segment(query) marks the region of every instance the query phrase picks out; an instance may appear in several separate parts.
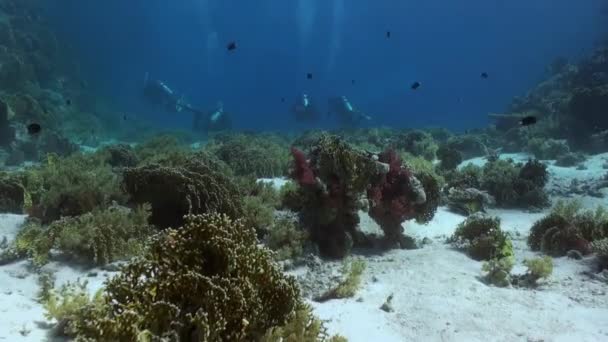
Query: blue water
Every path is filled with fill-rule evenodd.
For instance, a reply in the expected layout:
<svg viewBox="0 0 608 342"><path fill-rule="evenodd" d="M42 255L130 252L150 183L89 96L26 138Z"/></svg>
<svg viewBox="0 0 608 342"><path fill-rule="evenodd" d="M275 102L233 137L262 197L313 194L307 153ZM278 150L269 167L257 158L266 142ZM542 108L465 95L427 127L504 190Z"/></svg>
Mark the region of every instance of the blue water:
<svg viewBox="0 0 608 342"><path fill-rule="evenodd" d="M546 76L546 67L555 57L580 58L608 31L608 17L599 10L607 2L598 0L447 0L401 1L377 0L106 0L102 1L57 0L48 2L53 24L59 32L60 39L68 41L92 87L112 101L113 108L164 127L188 128L192 120L188 114L171 114L145 104L140 95L145 71L186 95L190 102L203 108L212 108L219 99L234 116L237 128L263 130L290 130L298 127L290 113L291 103L298 94L306 91L324 109L329 96L346 95L356 107L374 117L370 124L398 127L441 126L457 130L487 125L486 113L503 111L513 96L523 94ZM225 50L226 43L235 40L239 47L232 53ZM314 127L330 128L336 126L329 118ZM408 87L415 80L423 84L414 92ZM481 79L480 72L488 72L489 79ZM386 39L386 30L391 30L391 39ZM306 76L308 72L314 74L311 81Z"/></svg>

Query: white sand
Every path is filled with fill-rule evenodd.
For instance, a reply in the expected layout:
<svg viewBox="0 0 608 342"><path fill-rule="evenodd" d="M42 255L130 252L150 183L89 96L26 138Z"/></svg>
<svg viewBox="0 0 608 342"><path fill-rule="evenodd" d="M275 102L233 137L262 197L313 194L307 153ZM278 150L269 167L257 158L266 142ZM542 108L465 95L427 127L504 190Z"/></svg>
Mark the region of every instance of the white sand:
<svg viewBox="0 0 608 342"><path fill-rule="evenodd" d="M434 220L427 227L409 223L406 231L417 236L433 238L434 243L418 250L395 250L380 256L367 258L368 265L363 287L354 299L336 300L321 304L314 302L315 311L323 319L327 319L330 332L343 334L351 341L572 341L608 341L608 298L606 285L586 278L581 272L589 269L589 260L577 261L564 258L555 259L554 274L548 282L537 290L491 287L480 281L481 263L473 260L443 242L446 235L450 235L464 218L440 208ZM503 227L508 231L525 233L540 214L525 214L508 211L494 211L502 220ZM518 262L534 255L525 245L525 235L514 241ZM393 304L394 312L387 313L379 309L389 294L394 294ZM525 268L520 265L513 272L522 272ZM358 302L360 296L364 301Z"/></svg>
<svg viewBox="0 0 608 342"><path fill-rule="evenodd" d="M38 284L38 276L29 266L29 262L24 260L6 265L0 267L0 341L30 341L35 342L44 341L49 339L52 322L48 322L44 317L44 309L36 300L40 288ZM79 279L88 281L88 288L92 294L102 287L103 281L112 274L98 269L84 269L64 263L51 262L42 269L46 271L52 271L56 278L56 287L69 281L73 282ZM8 241L12 241L25 219L25 215L0 214L0 239L6 236ZM87 277L89 272L98 272L96 277Z"/></svg>

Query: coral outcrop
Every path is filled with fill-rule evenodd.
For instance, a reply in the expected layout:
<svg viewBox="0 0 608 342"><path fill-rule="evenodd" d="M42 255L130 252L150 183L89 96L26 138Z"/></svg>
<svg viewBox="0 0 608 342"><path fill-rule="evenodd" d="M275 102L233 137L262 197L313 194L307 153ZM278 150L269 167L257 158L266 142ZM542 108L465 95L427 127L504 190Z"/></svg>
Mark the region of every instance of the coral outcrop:
<svg viewBox="0 0 608 342"><path fill-rule="evenodd" d="M260 339L269 329L285 324L302 305L296 283L293 279L282 274L273 261L269 251L258 247L254 230L219 214L208 214L199 216L187 216L183 228L169 229L155 237L145 257L135 260L124 268L121 273L108 282L103 298L104 305L90 305L81 311L80 319L70 323L69 331L81 339L95 341L136 341L145 336L149 340L194 341L250 341Z"/></svg>
<svg viewBox="0 0 608 342"><path fill-rule="evenodd" d="M226 214L237 219L242 213L242 205L239 195L239 191L229 178L217 172L201 161L192 160L184 163L180 166L164 166L153 164L125 169L123 175L123 189L129 194L131 202L141 204L150 203L152 207L151 223L162 228L182 226L184 215L217 212Z"/></svg>

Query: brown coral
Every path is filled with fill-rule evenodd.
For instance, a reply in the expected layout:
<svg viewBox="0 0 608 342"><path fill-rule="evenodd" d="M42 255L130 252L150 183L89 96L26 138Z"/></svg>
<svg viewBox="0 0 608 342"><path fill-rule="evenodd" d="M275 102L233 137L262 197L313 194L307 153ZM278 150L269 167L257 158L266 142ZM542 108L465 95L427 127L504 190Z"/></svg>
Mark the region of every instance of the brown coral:
<svg viewBox="0 0 608 342"><path fill-rule="evenodd" d="M131 201L139 204L150 203L152 207L151 223L163 228L172 227L177 227L183 224L183 216L189 214L200 214L212 212L224 213L234 218L239 217L242 212L242 206L238 191L229 178L214 171L206 165L198 161L186 162L183 166L169 167L157 165L148 165L140 167L128 168L124 171L123 186L124 190L131 196Z"/></svg>

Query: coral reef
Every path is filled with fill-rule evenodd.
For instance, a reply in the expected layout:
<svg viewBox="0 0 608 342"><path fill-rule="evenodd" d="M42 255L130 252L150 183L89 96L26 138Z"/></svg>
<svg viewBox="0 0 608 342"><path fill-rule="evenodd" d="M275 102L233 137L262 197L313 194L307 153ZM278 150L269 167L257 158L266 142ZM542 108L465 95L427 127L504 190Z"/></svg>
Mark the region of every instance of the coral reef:
<svg viewBox="0 0 608 342"><path fill-rule="evenodd" d="M532 154L533 154L535 158L545 160L550 159L554 160L559 158L571 152L568 144L566 140L562 140L539 138L533 138L528 141L527 151Z"/></svg>
<svg viewBox="0 0 608 342"><path fill-rule="evenodd" d="M112 145L107 147L102 150L102 153L107 153L108 157L107 162L113 167L133 167L137 165L139 161L136 154L130 146L125 144L119 144L117 145Z"/></svg>
<svg viewBox="0 0 608 342"><path fill-rule="evenodd" d="M259 339L271 328L284 325L302 305L297 287L293 279L282 274L272 261L271 252L258 247L254 230L230 219L226 215L207 214L199 216L187 216L183 228L169 229L154 238L145 256L127 265L120 274L108 281L102 300L104 305L100 307L85 306L77 320L69 323L70 331L82 340L109 341L135 341L145 335L149 340L198 341L247 341Z"/></svg>
<svg viewBox="0 0 608 342"><path fill-rule="evenodd" d="M599 207L594 211L581 211L580 203L576 202L565 202L561 201L557 203L549 214L533 224L528 239L528 244L532 250L539 251L554 256L562 256L571 250L575 250L584 255L590 253L590 242L603 239L608 236L608 215L603 207Z"/></svg>
<svg viewBox="0 0 608 342"><path fill-rule="evenodd" d="M483 168L483 173L480 186L495 198L497 206L507 207L534 208L543 208L549 204L548 196L543 189L548 179L548 175L545 165L532 159L522 166L517 165L509 160L498 160L486 163Z"/></svg>
<svg viewBox="0 0 608 342"><path fill-rule="evenodd" d="M4 212L20 214L23 212L26 193L26 191L20 180L17 176L2 172L0 172L0 212L6 213Z"/></svg>
<svg viewBox="0 0 608 342"><path fill-rule="evenodd" d="M488 207L495 204L494 198L486 192L473 188L455 188L453 187L448 189L447 200L447 204L449 209L459 214L467 216L479 212L485 212Z"/></svg>
<svg viewBox="0 0 608 342"><path fill-rule="evenodd" d="M462 155L459 151L454 148L448 145L444 144L439 146L436 153L437 157L440 161L439 167L443 170L451 171L456 169L457 167L463 160Z"/></svg>
<svg viewBox="0 0 608 342"><path fill-rule="evenodd" d="M265 239L266 246L275 252L275 259L280 261L285 260L298 258L303 254L304 248L308 238L307 233L302 228L297 225L297 221L288 217L280 217L273 222Z"/></svg>
<svg viewBox="0 0 608 342"><path fill-rule="evenodd" d="M360 199L364 194L372 176L376 171L376 163L365 154L353 149L341 139L335 136L323 135L317 142L310 154L310 160L307 160L303 153L296 149L291 149L294 157L294 165L292 176L299 185L297 193L289 196L296 196L301 199L299 204L302 223L309 231L311 240L318 245L321 254L330 257L342 257L346 255L353 244L356 237L356 227L359 221L357 210L361 207Z"/></svg>
<svg viewBox="0 0 608 342"><path fill-rule="evenodd" d="M401 223L408 219L415 219L419 222L426 223L433 217L440 200L439 179L427 161L413 163L419 170L414 174L402 165L400 159L392 149L379 155L369 152L358 151L349 146L344 140L333 136L323 135L310 153L310 160L297 148L291 148L294 161L291 175L299 186L297 191L292 190L284 192L282 201L300 212L305 227L309 230L312 241L318 245L322 254L326 256L339 257L345 256L352 245L369 245L370 239L356 229L359 221L358 210L368 208L370 216L380 225L384 232L384 242L387 247L411 245L403 235Z"/></svg>
<svg viewBox="0 0 608 342"><path fill-rule="evenodd" d="M30 257L35 267L40 267L48 262L50 253L53 248L74 259L85 264L103 265L118 260L124 259L141 253L145 239L153 233L147 222L149 215L148 208L144 206L132 211L127 208L114 206L104 210L97 210L75 217L66 217L54 222L45 228L34 221L28 222L18 234L14 242L3 255L2 259L8 261L23 257Z"/></svg>
<svg viewBox="0 0 608 342"><path fill-rule="evenodd" d="M223 161L229 165L237 176L248 175L253 175L257 177L273 177L286 175L289 162L289 152L286 144L284 144L278 139L272 137L249 135L242 134L226 137L220 142L210 144L205 148Z"/></svg>
<svg viewBox="0 0 608 342"><path fill-rule="evenodd" d="M431 161L435 159L438 147L433 138L429 133L419 130L414 130L401 134L394 143L394 148L408 152L415 156L419 156Z"/></svg>
<svg viewBox="0 0 608 342"><path fill-rule="evenodd" d="M139 204L150 203L152 207L151 223L162 228L177 227L183 224L183 217L187 214L201 214L211 212L224 213L234 218L240 217L242 213L242 205L238 190L229 177L219 173L200 160L190 160L179 166L170 167L153 164L130 168L125 168L123 176L123 188L130 196L130 201Z"/></svg>
<svg viewBox="0 0 608 342"><path fill-rule="evenodd" d="M119 187L119 178L104 161L96 156L78 154L65 158L61 158L51 154L46 159L41 167L27 170L23 176L25 180L24 185L33 202L29 210L30 215L40 218L45 223L51 222L63 216L75 216L91 211L96 208L106 207L114 201L124 204L125 198Z"/></svg>
<svg viewBox="0 0 608 342"><path fill-rule="evenodd" d="M600 271L608 268L608 238L605 238L591 242L591 245L590 245L592 252L596 254L598 261L598 267Z"/></svg>
<svg viewBox="0 0 608 342"><path fill-rule="evenodd" d="M469 217L463 222L459 224L454 234L447 240L458 248L466 249L469 256L476 260L488 260L495 259L499 260L513 256L513 248L509 236L500 229L500 220L496 217L489 217L482 214L476 214Z"/></svg>

